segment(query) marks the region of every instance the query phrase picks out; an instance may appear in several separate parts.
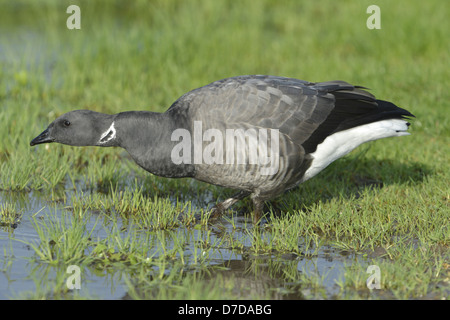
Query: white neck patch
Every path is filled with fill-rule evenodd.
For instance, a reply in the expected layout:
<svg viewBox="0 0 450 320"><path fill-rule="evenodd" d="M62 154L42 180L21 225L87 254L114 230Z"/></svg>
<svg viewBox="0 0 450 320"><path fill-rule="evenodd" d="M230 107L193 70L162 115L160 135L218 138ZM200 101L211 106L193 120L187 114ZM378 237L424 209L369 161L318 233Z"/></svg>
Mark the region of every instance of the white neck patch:
<svg viewBox="0 0 450 320"><path fill-rule="evenodd" d="M109 128L101 135L99 142L99 144L103 144L115 138L116 136L116 130L114 126L114 121Z"/></svg>

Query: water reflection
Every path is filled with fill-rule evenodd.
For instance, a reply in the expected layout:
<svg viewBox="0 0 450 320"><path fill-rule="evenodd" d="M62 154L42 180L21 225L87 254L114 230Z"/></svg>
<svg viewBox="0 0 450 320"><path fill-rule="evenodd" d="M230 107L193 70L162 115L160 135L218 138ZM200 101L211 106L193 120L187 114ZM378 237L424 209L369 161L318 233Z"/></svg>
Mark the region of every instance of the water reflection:
<svg viewBox="0 0 450 320"><path fill-rule="evenodd" d="M249 222L251 218L242 214L225 218L205 228L188 228L182 227L170 230L150 231L135 228L127 221L114 221L113 217L101 212L86 214L86 230L96 229L92 237L99 242L113 234L119 234L124 239L131 239L145 250L152 263L148 265L141 263L131 265L118 262L83 265L82 291L70 292L65 285L67 265L42 263L27 242L39 243L39 239L32 221L38 219L44 222L48 219L61 219L62 215L74 215L70 205L73 198L81 196L86 190L79 190L64 186L49 192L32 191L28 192L0 192L0 203L13 203L24 213L17 228L9 231L0 230L0 244L5 254L1 257L0 298L20 297L56 299L75 298L91 298L112 299L177 297L180 286L193 282L205 285L219 283L228 288L230 297L280 299L298 299L331 297L336 291L336 281L340 275L345 261L351 261L354 257L345 255L326 245L298 254L270 252L257 255L252 248L253 242L251 230L254 226ZM202 298L208 298L208 290ZM214 297L214 286L210 292ZM205 289L199 286L199 292ZM260 232L264 235L264 227Z"/></svg>

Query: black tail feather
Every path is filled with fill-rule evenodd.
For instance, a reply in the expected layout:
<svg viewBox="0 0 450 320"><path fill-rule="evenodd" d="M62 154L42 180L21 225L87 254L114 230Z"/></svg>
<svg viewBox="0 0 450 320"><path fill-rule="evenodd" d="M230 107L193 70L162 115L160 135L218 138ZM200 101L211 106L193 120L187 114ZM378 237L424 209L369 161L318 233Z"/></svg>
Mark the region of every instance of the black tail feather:
<svg viewBox="0 0 450 320"><path fill-rule="evenodd" d="M398 107L394 104L390 102L382 100L378 100L368 95L364 95L359 92L365 92L361 89L353 95L347 91L343 92L337 91L333 92L336 98L335 107L331 112L327 118L310 137L308 140L303 143L306 153L314 152L318 144L322 143L330 134L378 121L392 119L401 119L406 120L415 116L408 111Z"/></svg>

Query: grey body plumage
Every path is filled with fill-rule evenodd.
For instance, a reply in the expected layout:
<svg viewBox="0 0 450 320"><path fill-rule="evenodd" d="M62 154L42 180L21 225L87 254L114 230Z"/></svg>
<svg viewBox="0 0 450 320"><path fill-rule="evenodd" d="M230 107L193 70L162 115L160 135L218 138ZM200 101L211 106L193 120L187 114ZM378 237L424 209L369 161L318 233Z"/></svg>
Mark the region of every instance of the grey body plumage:
<svg viewBox="0 0 450 320"><path fill-rule="evenodd" d="M255 205L255 219L259 218L264 201L268 200L314 176L331 162L365 142L391 136L405 135L408 124L405 119L414 115L389 102L378 100L363 88L340 81L313 83L296 79L271 76L240 76L221 80L191 91L181 97L164 113L141 111L124 112L112 115L83 110L69 112L56 119L44 132L32 141L31 145L48 142L58 142L70 145L115 146L125 148L138 165L151 173L165 177L189 177L213 184L239 190L237 195L217 205L216 212L222 211L243 197L250 195ZM260 163L228 163L225 158L228 146L224 145L221 163L196 162L194 158L198 150L191 141L190 156L190 160L176 164L173 160L173 150L180 141L174 140L172 135L178 128L195 136L195 126L200 122L203 133L211 128L225 137L227 130L277 130L277 170L272 174L262 174ZM237 158L241 152L248 161L249 150L232 150ZM202 140L202 151L211 142Z"/></svg>

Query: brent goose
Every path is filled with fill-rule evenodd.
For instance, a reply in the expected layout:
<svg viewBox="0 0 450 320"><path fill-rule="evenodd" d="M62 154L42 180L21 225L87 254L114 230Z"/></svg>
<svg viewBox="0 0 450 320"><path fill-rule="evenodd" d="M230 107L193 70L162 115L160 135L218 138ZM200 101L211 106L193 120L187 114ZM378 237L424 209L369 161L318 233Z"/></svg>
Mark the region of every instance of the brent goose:
<svg viewBox="0 0 450 320"><path fill-rule="evenodd" d="M408 135L408 117L414 117L411 113L386 101L378 100L363 87L351 85L343 81L333 81L314 83L285 77L258 75L251 75L223 79L184 94L164 113L141 111L122 112L112 115L85 110L71 111L57 118L41 134L31 141L30 145L54 142L75 146L121 147L127 150L136 163L144 169L158 176L173 178L189 177L209 183L238 190L237 194L215 206L213 211L217 216L240 199L250 196L254 205L253 219L259 221L264 202L313 177L335 160L345 155L362 143L388 137Z"/></svg>

